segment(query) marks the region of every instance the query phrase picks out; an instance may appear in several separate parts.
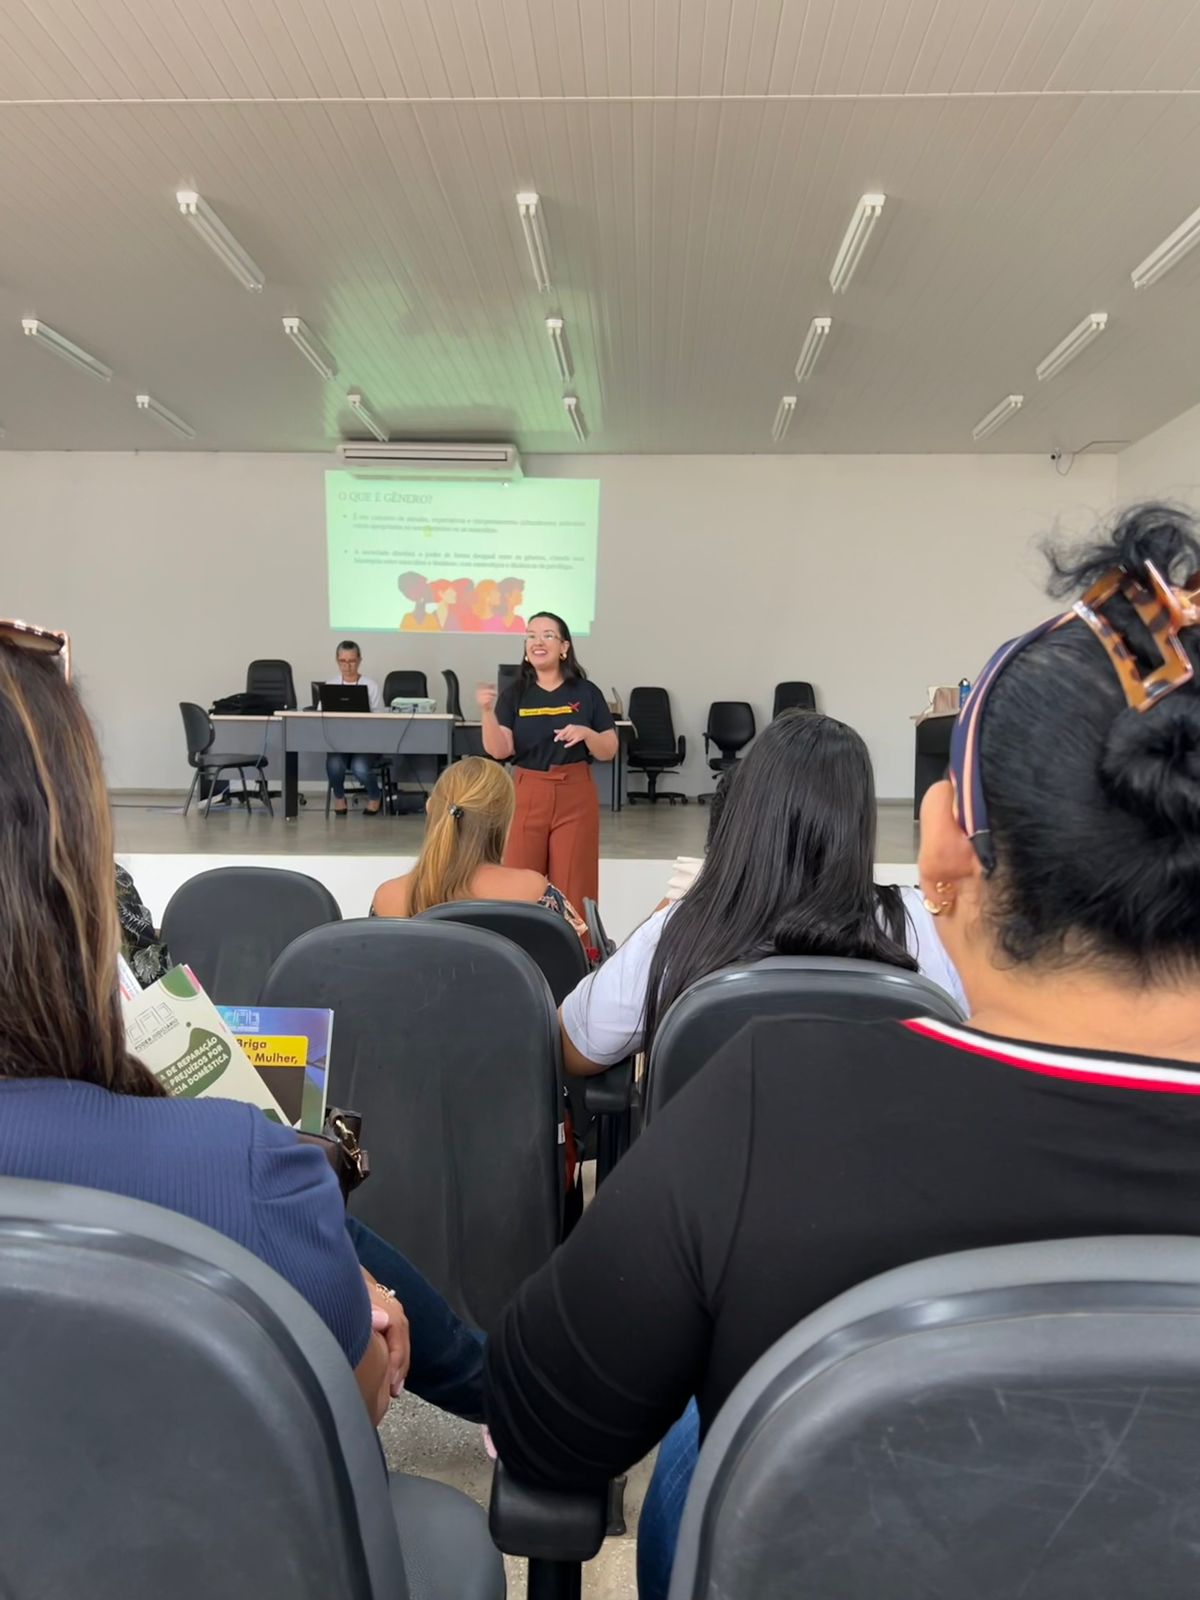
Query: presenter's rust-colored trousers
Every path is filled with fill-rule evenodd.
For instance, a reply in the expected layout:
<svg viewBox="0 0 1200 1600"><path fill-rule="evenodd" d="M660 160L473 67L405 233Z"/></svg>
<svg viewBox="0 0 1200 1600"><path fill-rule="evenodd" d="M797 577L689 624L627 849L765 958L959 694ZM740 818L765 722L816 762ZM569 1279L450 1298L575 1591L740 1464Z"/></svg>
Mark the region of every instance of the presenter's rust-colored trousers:
<svg viewBox="0 0 1200 1600"><path fill-rule="evenodd" d="M599 797L589 764L581 762L540 771L515 768L516 809L504 856L505 866L541 872L561 891L581 916L584 898L599 899Z"/></svg>

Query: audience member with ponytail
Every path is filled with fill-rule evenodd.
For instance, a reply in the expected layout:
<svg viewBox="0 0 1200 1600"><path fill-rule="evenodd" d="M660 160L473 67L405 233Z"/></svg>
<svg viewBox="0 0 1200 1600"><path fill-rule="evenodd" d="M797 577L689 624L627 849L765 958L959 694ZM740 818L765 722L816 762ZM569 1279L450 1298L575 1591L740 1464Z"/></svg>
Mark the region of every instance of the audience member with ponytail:
<svg viewBox="0 0 1200 1600"><path fill-rule="evenodd" d="M1189 519L1167 507L1134 509L1093 547L1054 559L1056 593L1082 596L1073 608L999 650L977 680L955 730L950 778L928 791L923 808L919 867L924 898L969 998L969 1022L848 1023L794 1018L751 1022L638 1139L564 1247L521 1290L488 1344L489 1428L513 1475L562 1489L602 1485L644 1457L696 1395L701 1438L738 1380L769 1346L815 1308L868 1277L917 1259L1018 1241L1128 1234L1195 1235L1200 1228L1200 542ZM661 1455L639 1528L639 1596L663 1595L696 1441L674 1433Z"/></svg>
<svg viewBox="0 0 1200 1600"><path fill-rule="evenodd" d="M370 914L385 917L412 917L431 907L456 900L514 901L541 905L565 918L584 941L587 927L559 889L538 872L501 865L515 810L515 793L512 779L500 764L482 757L469 757L448 766L428 798L426 837L412 872L382 883L375 894Z"/></svg>

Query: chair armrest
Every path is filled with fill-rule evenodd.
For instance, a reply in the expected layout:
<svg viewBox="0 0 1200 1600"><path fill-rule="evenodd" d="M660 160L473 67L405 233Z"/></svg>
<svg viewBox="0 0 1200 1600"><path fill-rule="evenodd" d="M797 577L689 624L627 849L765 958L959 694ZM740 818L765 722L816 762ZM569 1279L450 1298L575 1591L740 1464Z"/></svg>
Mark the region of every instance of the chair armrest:
<svg viewBox="0 0 1200 1600"><path fill-rule="evenodd" d="M608 1515L609 1486L592 1491L564 1491L534 1488L515 1480L500 1461L495 1463L489 1513L489 1527L494 1544L505 1554L562 1563L588 1561L597 1554L605 1537Z"/></svg>
<svg viewBox="0 0 1200 1600"><path fill-rule="evenodd" d="M687 740L685 735L679 735L677 743L677 752L678 758L681 763L686 759Z"/></svg>
<svg viewBox="0 0 1200 1600"><path fill-rule="evenodd" d="M628 1058L599 1074L584 1079L584 1103L587 1110L593 1116L615 1115L627 1111L632 1104L633 1092L633 1058Z"/></svg>
<svg viewBox="0 0 1200 1600"><path fill-rule="evenodd" d="M711 746L710 734L706 731L703 736L705 755L709 754Z"/></svg>

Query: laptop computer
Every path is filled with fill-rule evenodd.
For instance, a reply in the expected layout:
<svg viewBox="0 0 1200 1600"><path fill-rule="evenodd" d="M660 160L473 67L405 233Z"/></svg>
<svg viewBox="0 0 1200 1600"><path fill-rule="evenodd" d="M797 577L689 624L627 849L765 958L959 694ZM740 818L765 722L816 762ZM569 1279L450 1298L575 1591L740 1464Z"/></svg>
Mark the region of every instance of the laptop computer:
<svg viewBox="0 0 1200 1600"><path fill-rule="evenodd" d="M341 714L370 712L368 689L363 684L351 685L338 683L320 685L320 696L319 707L323 712Z"/></svg>

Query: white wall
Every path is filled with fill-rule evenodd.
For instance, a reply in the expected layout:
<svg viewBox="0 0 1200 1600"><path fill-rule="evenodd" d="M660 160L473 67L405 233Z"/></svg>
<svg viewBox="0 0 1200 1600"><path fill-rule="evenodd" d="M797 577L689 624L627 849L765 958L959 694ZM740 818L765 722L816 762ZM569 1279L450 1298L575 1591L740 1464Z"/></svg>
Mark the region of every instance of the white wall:
<svg viewBox="0 0 1200 1600"><path fill-rule="evenodd" d="M1111 508L1117 484L1113 457L1082 458L1068 477L1058 477L1044 457L644 457L539 457L526 464L532 473L601 477L600 587L596 631L579 649L588 671L604 689L656 682L671 689L677 728L689 736L688 789L706 787L700 733L713 698L749 699L763 721L776 680L801 677L815 682L821 707L855 724L869 741L882 797L912 793L912 715L924 705L926 685L973 676L995 644L1045 613L1035 541L1058 524L1083 526ZM113 787L182 787L186 776L177 701L210 699L243 687L245 662L256 655L290 658L299 689L331 670L335 636L327 628L322 475L331 458L279 455L0 454L0 611L72 630L79 681L100 726ZM440 695L442 666L456 668L469 695L477 678L495 675L496 638L408 636L364 635L366 670L380 679L391 667L423 667Z"/></svg>
<svg viewBox="0 0 1200 1600"><path fill-rule="evenodd" d="M1200 405L1182 414L1122 452L1117 458L1118 493L1121 504L1152 498L1174 500L1200 511Z"/></svg>

